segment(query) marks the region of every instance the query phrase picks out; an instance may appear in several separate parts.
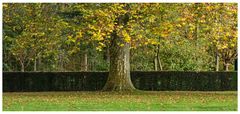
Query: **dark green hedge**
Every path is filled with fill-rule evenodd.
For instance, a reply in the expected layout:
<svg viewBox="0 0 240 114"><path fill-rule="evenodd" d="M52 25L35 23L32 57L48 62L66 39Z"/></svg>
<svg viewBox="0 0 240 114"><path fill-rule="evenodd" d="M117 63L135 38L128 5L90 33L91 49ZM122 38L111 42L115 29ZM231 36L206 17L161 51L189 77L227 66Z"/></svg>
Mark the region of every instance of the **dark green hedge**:
<svg viewBox="0 0 240 114"><path fill-rule="evenodd" d="M185 91L217 91L232 90L237 91L237 72L189 72L171 71L151 72L147 72L135 71L131 73L131 78L133 83L136 88L141 90L162 91L170 91L174 90ZM108 72L3 72L3 92L32 91L92 91L101 90L106 82L108 74Z"/></svg>

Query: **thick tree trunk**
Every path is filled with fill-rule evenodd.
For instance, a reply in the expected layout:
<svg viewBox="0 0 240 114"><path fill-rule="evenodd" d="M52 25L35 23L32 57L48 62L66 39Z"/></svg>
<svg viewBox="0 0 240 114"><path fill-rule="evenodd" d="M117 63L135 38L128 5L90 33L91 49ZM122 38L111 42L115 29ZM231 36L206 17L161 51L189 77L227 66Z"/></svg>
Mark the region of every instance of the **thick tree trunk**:
<svg viewBox="0 0 240 114"><path fill-rule="evenodd" d="M103 89L103 91L129 91L127 92L136 90L135 89L131 81L130 72L130 56L129 58L130 52L130 44L125 42L122 38L118 36L115 30L114 31L112 34L112 38L109 52L110 54L110 66L108 79ZM129 13L127 13L124 15L119 17L116 21L119 27L119 25L126 26L129 20ZM129 7L128 5L125 7L127 11ZM120 44L124 44L123 46Z"/></svg>
<svg viewBox="0 0 240 114"><path fill-rule="evenodd" d="M107 49L107 55L106 53L107 59L107 63L110 64L110 57L109 46Z"/></svg>
<svg viewBox="0 0 240 114"><path fill-rule="evenodd" d="M130 52L129 47L129 43L124 43L124 46L119 46L118 43L123 43L122 39L117 36L116 34L117 33L113 34L113 39L112 43L110 47L110 66L108 79L103 89L103 91L134 91L135 89L131 81L130 74L130 67L129 56Z"/></svg>

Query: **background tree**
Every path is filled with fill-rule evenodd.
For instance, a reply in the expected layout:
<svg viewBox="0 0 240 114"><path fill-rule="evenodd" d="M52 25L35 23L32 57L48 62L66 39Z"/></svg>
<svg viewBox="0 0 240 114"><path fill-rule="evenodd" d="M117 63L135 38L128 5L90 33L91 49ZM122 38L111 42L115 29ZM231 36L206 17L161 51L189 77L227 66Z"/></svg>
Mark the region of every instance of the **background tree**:
<svg viewBox="0 0 240 114"><path fill-rule="evenodd" d="M211 34L209 38L211 42L211 45L215 47L214 48L216 51L217 56L218 56L222 59L224 68L224 70L228 71L229 69L229 65L232 64L237 57L237 4L218 4L214 5L210 4L207 4L206 9L208 13L208 18L207 23L210 23L211 27L209 31L209 34Z"/></svg>
<svg viewBox="0 0 240 114"><path fill-rule="evenodd" d="M193 71L231 70L233 61L237 56L237 4L229 3L220 4L218 3L194 3L174 4L161 3L147 4L128 4L118 3L112 4L108 3L82 4L73 3L63 4L45 4L41 3L31 4L20 4L11 3L7 4L3 4L3 67L4 71L98 71L100 70L109 71L109 78L103 90L116 91L133 91L134 89L130 80L130 70L170 70Z"/></svg>

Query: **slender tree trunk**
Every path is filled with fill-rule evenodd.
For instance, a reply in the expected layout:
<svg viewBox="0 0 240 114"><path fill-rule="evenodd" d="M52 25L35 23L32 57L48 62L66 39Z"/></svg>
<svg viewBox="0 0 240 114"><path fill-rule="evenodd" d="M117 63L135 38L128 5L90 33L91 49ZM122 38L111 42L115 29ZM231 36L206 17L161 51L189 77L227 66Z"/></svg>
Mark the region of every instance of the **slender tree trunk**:
<svg viewBox="0 0 240 114"><path fill-rule="evenodd" d="M162 66L160 56L160 45L157 45L156 48L155 52L154 63L155 71L159 71L158 70L162 71ZM160 42L160 37L159 40Z"/></svg>
<svg viewBox="0 0 240 114"><path fill-rule="evenodd" d="M225 71L229 71L229 64L226 64L226 66Z"/></svg>
<svg viewBox="0 0 240 114"><path fill-rule="evenodd" d="M73 64L72 62L73 66L72 71L76 71L76 61L75 58Z"/></svg>
<svg viewBox="0 0 240 114"><path fill-rule="evenodd" d="M41 71L42 70L41 57L41 55L38 59L38 70Z"/></svg>
<svg viewBox="0 0 240 114"><path fill-rule="evenodd" d="M155 55L154 60L154 70L157 71L158 71L158 64L157 55Z"/></svg>
<svg viewBox="0 0 240 114"><path fill-rule="evenodd" d="M214 70L219 71L219 59L218 52L216 52L216 67L215 65L216 69Z"/></svg>
<svg viewBox="0 0 240 114"><path fill-rule="evenodd" d="M59 61L59 65L60 69L59 67L60 71L63 71L63 52L61 52L59 56L60 57ZM49 66L49 65L48 64L48 66Z"/></svg>
<svg viewBox="0 0 240 114"><path fill-rule="evenodd" d="M108 79L103 89L103 91L134 91L135 89L131 81L130 74L130 67L129 56L130 52L129 47L129 43L123 43L122 38L120 38L116 35L115 31L112 36L113 36L112 45L111 43L110 50L110 69ZM122 43L125 45L123 46L119 46L118 43Z"/></svg>
<svg viewBox="0 0 240 114"><path fill-rule="evenodd" d="M24 72L25 71L25 67L23 62L21 62L21 72Z"/></svg>
<svg viewBox="0 0 240 114"><path fill-rule="evenodd" d="M36 73L37 69L37 60L35 56L34 61L34 70Z"/></svg>
<svg viewBox="0 0 240 114"><path fill-rule="evenodd" d="M154 60L154 70L157 71L158 71L158 48L159 47L155 46L155 50L154 53L155 51Z"/></svg>
<svg viewBox="0 0 240 114"><path fill-rule="evenodd" d="M161 62L160 55L158 54L157 58L159 66L160 71L162 71L162 66Z"/></svg>
<svg viewBox="0 0 240 114"><path fill-rule="evenodd" d="M81 58L81 71L87 71L88 69L88 59L87 50L84 50L84 51Z"/></svg>
<svg viewBox="0 0 240 114"><path fill-rule="evenodd" d="M229 63L225 63L224 65L224 69L225 71L229 71L229 66L230 64Z"/></svg>
<svg viewBox="0 0 240 114"><path fill-rule="evenodd" d="M162 66L160 56L160 45L158 45L157 52L157 59L159 66L159 68L162 72Z"/></svg>
<svg viewBox="0 0 240 114"><path fill-rule="evenodd" d="M224 69L225 71L229 71L229 67L231 63L229 59L225 59L224 62Z"/></svg>

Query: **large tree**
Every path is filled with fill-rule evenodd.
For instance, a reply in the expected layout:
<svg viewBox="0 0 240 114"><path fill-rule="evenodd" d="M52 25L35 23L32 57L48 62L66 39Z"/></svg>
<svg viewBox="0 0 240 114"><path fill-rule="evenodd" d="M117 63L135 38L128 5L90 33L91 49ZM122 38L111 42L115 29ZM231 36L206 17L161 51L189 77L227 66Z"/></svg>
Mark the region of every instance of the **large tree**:
<svg viewBox="0 0 240 114"><path fill-rule="evenodd" d="M158 19L154 17L160 12L157 11L161 8L159 4L126 4L116 3L114 4L81 4L76 6L83 15L83 22L81 26L82 28L78 33L82 33L77 36L79 39L84 38L90 38L87 40L95 41L98 43L97 50L101 50L105 47L109 47L110 63L109 74L108 79L103 89L103 90L108 91L133 91L135 88L131 82L130 71L130 55L129 57L131 47L133 48L138 46L142 44L151 43L154 41L146 37L148 31L144 30L146 24L149 23L149 19Z"/></svg>
<svg viewBox="0 0 240 114"><path fill-rule="evenodd" d="M210 46L216 56L216 69L218 72L219 68L219 61L222 60L224 70L227 71L229 70L229 65L232 64L237 57L237 4L233 3L221 3L217 4L205 4L205 6L203 9L205 13L205 19L203 20L206 26L205 27L205 35L208 39L210 43L209 48Z"/></svg>

